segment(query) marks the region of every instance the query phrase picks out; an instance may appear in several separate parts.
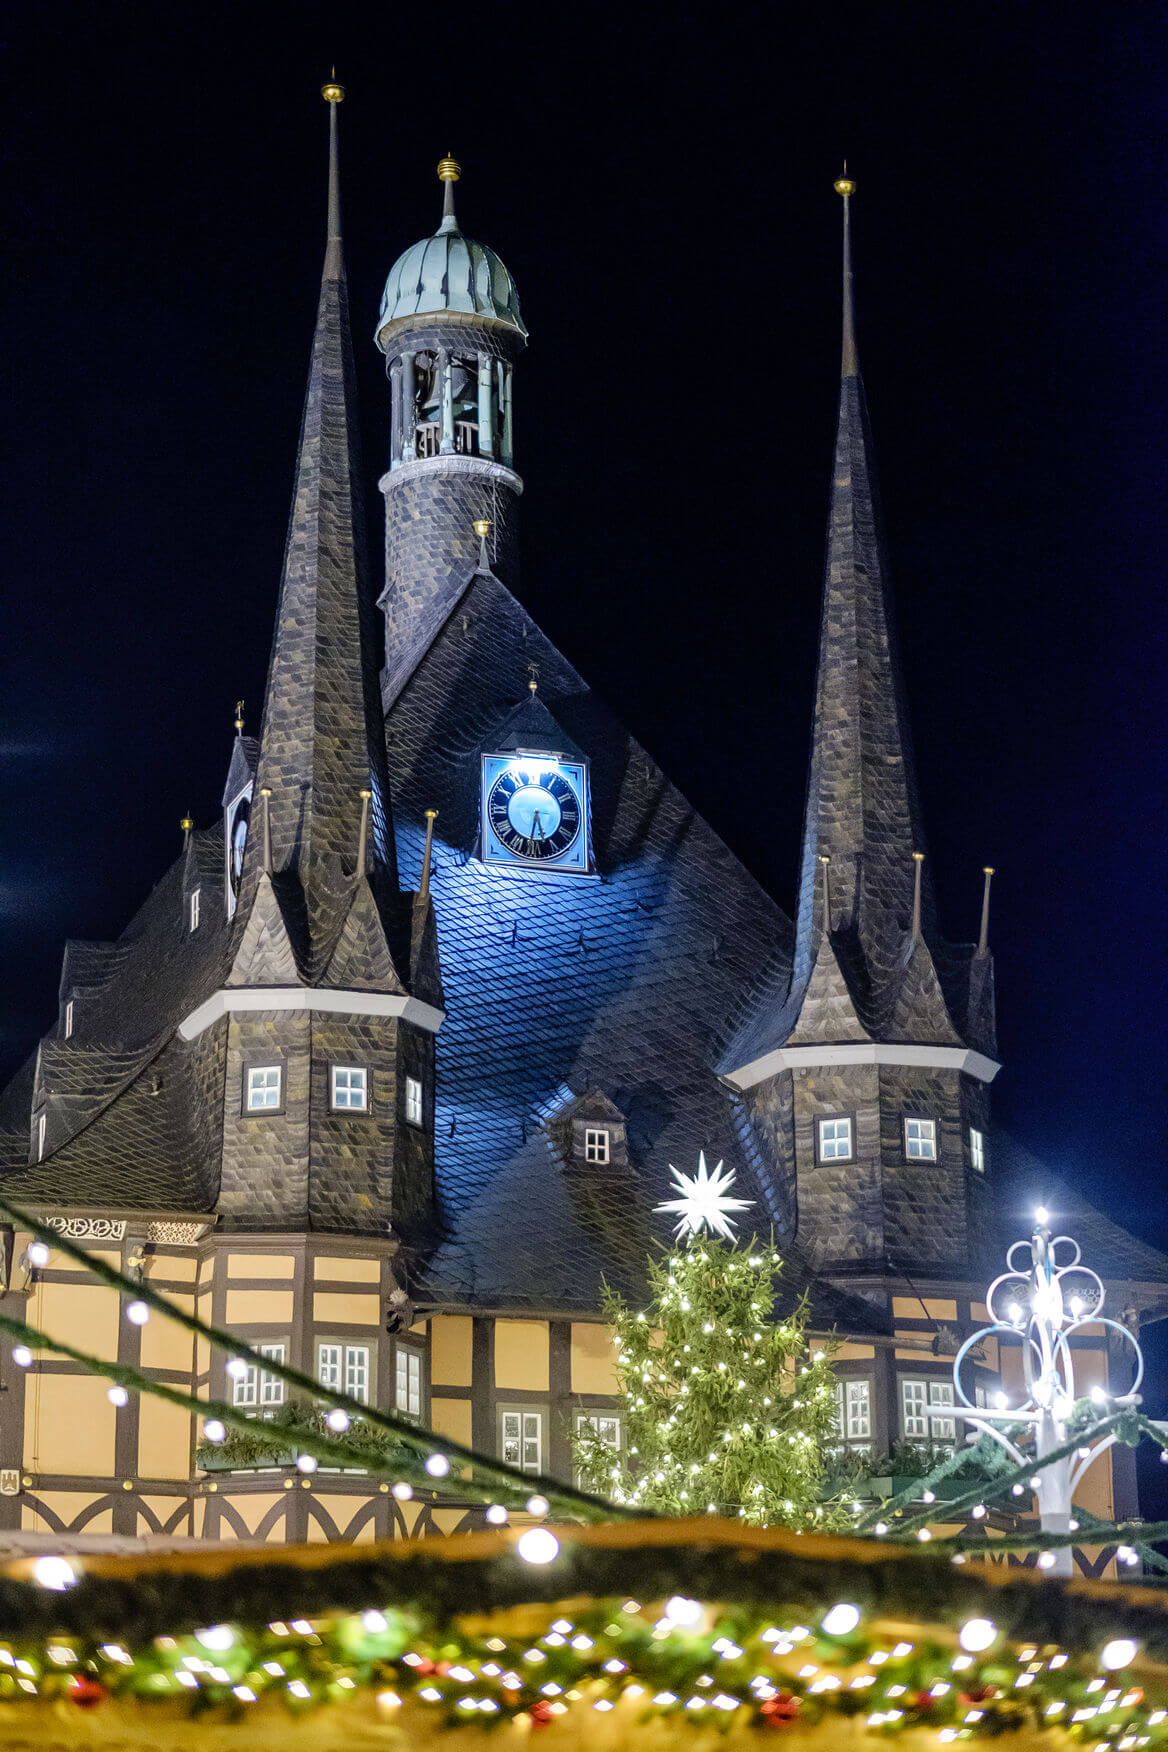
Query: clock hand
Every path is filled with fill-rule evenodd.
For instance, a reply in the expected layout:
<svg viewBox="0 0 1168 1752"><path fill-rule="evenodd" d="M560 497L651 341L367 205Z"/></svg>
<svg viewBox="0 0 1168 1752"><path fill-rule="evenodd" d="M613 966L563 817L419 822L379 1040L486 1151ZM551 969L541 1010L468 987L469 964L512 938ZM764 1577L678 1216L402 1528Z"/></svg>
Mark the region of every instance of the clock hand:
<svg viewBox="0 0 1168 1752"><path fill-rule="evenodd" d="M542 839L545 837L543 831L539 810L533 812L532 830L531 839Z"/></svg>

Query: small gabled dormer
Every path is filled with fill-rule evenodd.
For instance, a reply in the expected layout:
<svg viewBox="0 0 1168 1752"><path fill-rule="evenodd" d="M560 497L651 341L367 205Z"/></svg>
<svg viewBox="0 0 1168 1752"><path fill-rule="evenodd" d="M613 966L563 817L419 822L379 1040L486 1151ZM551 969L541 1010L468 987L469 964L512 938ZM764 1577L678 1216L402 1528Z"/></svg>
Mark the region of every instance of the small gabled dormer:
<svg viewBox="0 0 1168 1752"><path fill-rule="evenodd" d="M580 1096L562 1111L554 1123L566 1166L576 1170L600 1173L613 1170L628 1170L629 1165L626 1117L607 1096L597 1090Z"/></svg>

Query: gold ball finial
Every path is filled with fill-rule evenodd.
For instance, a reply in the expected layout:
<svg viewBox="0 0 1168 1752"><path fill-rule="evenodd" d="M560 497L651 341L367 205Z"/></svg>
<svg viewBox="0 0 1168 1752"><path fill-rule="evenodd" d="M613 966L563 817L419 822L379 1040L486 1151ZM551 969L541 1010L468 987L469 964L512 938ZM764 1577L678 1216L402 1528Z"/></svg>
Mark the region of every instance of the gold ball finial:
<svg viewBox="0 0 1168 1752"><path fill-rule="evenodd" d="M242 735L244 727L244 700L240 699L236 703L234 724L238 734Z"/></svg>
<svg viewBox="0 0 1168 1752"><path fill-rule="evenodd" d="M361 800L366 801L370 800L372 796L372 791L368 788L362 788L359 792L359 796Z"/></svg>
<svg viewBox="0 0 1168 1752"><path fill-rule="evenodd" d="M837 193L846 198L855 192L856 186L855 181L847 177L847 166L845 159L842 178L836 180L833 186Z"/></svg>
<svg viewBox="0 0 1168 1752"><path fill-rule="evenodd" d="M437 167L437 177L443 183L459 181L461 174L461 168L457 161L450 154L441 159Z"/></svg>
<svg viewBox="0 0 1168 1752"><path fill-rule="evenodd" d="M332 67L330 79L321 87L321 95L325 102L332 104L337 104L343 101L345 94L343 86L336 79L335 67Z"/></svg>
<svg viewBox="0 0 1168 1752"><path fill-rule="evenodd" d="M424 817L427 821L432 822L437 819L438 811L432 808L429 808L424 811Z"/></svg>
<svg viewBox="0 0 1168 1752"><path fill-rule="evenodd" d="M194 828L194 821L189 815L183 817L180 822L180 829L185 833L190 833Z"/></svg>
<svg viewBox="0 0 1168 1752"><path fill-rule="evenodd" d="M481 540L485 540L489 534L491 527L491 523L489 519L481 518L474 521L473 526L474 532Z"/></svg>
<svg viewBox="0 0 1168 1752"><path fill-rule="evenodd" d="M261 797L266 798L270 798L273 794L271 788L267 786L261 787L260 792Z"/></svg>
<svg viewBox="0 0 1168 1752"><path fill-rule="evenodd" d="M828 865L831 861L830 854L826 853L820 853L818 856L818 861L823 865Z"/></svg>
<svg viewBox="0 0 1168 1752"><path fill-rule="evenodd" d="M925 854L920 851L913 851L912 856L913 861L918 863L923 862L925 858Z"/></svg>
<svg viewBox="0 0 1168 1752"><path fill-rule="evenodd" d="M983 874L989 876L995 874L995 866L983 866Z"/></svg>

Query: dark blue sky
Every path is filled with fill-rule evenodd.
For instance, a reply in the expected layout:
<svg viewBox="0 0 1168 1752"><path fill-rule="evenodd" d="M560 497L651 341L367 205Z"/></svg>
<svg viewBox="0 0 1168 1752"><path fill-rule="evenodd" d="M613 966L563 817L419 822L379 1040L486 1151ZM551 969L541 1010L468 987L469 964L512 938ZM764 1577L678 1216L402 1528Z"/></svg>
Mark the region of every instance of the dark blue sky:
<svg viewBox="0 0 1168 1752"><path fill-rule="evenodd" d="M846 153L854 177L859 334L889 527L900 629L935 879L950 936L975 934L982 862L998 865L993 924L1004 1069L995 1087L999 1119L1118 1218L1166 1244L1163 1012L1164 373L1163 16L1155 7L660 8L656 26L623 9L474 8L455 3L369 23L366 7L251 9L29 9L14 36L9 226L16 267L5 330L16 419L9 478L0 881L0 1056L12 1068L52 1019L63 939L115 935L179 846L178 818L217 811L238 694L258 723L323 241L326 115L317 90L333 59L350 95L342 109L344 209L371 484L387 448L387 395L371 336L381 282L397 254L438 219L437 157L457 153L462 224L498 249L517 279L533 342L516 378L517 461L525 479L523 598L535 616L788 909L793 904L838 366L839 209L830 185Z"/></svg>

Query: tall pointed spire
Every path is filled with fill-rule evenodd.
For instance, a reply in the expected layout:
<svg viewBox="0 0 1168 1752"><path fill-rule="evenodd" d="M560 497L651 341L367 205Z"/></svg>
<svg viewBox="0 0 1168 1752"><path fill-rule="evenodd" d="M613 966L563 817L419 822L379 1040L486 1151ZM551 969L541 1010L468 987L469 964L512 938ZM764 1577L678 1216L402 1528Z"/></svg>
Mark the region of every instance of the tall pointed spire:
<svg viewBox="0 0 1168 1752"><path fill-rule="evenodd" d="M437 169L438 178L444 184L443 213L438 235L455 233L459 230L455 212L454 185L461 177L461 168L456 160L449 154L439 162Z"/></svg>
<svg viewBox="0 0 1168 1752"><path fill-rule="evenodd" d="M276 879L298 877L303 889L309 940L302 951L308 975L330 948L350 903L362 790L370 790L369 855L371 870L396 882L376 659L375 610L369 577L355 376L341 242L337 147L337 108L344 93L334 79L322 88L330 113L328 236L302 425L275 635L263 712L257 791L269 790L271 867ZM252 884L259 876L259 857L247 858Z"/></svg>
<svg viewBox="0 0 1168 1752"><path fill-rule="evenodd" d="M884 546L870 430L855 337L850 207L856 184L845 175L834 184L843 201L843 293L840 404L833 470L813 736L806 806L796 942L795 985L809 978L822 911L816 861L825 851L831 858L833 925L854 940L874 986L896 966L913 916L914 852L923 844L908 735L893 641ZM922 896L925 931L931 923L931 896L926 873Z"/></svg>

